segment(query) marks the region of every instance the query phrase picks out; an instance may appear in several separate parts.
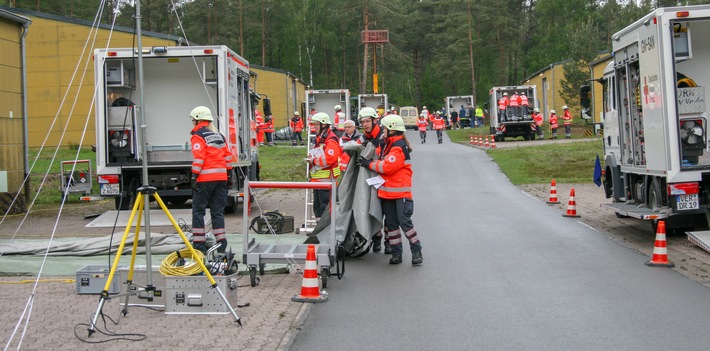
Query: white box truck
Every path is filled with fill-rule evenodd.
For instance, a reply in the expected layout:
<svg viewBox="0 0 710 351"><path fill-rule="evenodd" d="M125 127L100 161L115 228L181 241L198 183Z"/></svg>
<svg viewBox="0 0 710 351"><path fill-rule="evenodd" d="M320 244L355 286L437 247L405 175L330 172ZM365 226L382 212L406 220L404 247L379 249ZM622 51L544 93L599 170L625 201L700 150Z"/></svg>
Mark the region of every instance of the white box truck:
<svg viewBox="0 0 710 351"><path fill-rule="evenodd" d="M365 107L371 107L376 109L380 116L384 116L390 108L387 94L358 94L358 107L357 111Z"/></svg>
<svg viewBox="0 0 710 351"><path fill-rule="evenodd" d="M601 164L603 188L607 198L613 198L613 203L605 205L614 210L617 215L651 220L655 227L658 220L664 219L668 228L708 228L708 206L710 199L710 156L707 137L707 88L710 84L710 43L705 36L710 32L710 4L684 7L659 8L612 36L612 61L606 66L603 76L596 81L603 84L603 136L604 158ZM589 85L581 88L581 104L584 109L590 109Z"/></svg>
<svg viewBox="0 0 710 351"><path fill-rule="evenodd" d="M137 51L133 48L97 49L94 54L96 97L96 164L100 194L105 197L115 197L116 209L128 209L135 198L136 189L143 185L142 153L145 147L147 154L147 170L149 182L166 201L173 204L182 204L192 197L191 176L192 155L190 143L192 124L188 114L195 106L204 105L211 109L218 129L226 138L229 146L236 158L233 173L234 185L229 191L226 212L235 212L245 176L255 180L258 175L258 152L253 143L254 134L250 124L253 120L256 95L250 88L249 62L225 46L195 46L190 47L163 47L143 48L144 87L139 86L136 79ZM136 112L136 108L143 108L144 123L140 125ZM144 96L144 106L137 106L141 89ZM141 144L143 132L145 136L146 144Z"/></svg>
<svg viewBox="0 0 710 351"><path fill-rule="evenodd" d="M525 140L535 140L535 126L532 116L533 109L538 106L537 103L536 86L532 85L524 85L522 86L506 86L494 87L489 90L489 101L488 105L490 124L490 133L493 134L496 141L504 141L506 137L518 137L522 136ZM512 97L515 92L519 95L525 93L528 99L528 104L527 109L523 108L512 108L508 107L504 115L500 114L498 108L498 100L504 96L506 92L508 98Z"/></svg>
<svg viewBox="0 0 710 351"><path fill-rule="evenodd" d="M445 108L448 121L451 121L451 112L456 111L459 115L460 127L471 127L471 119L474 116L469 116L467 115L461 116L459 111L460 111L462 107L469 113L469 104L475 109L474 99L473 95L469 95L465 96L450 96L446 97L446 103Z"/></svg>

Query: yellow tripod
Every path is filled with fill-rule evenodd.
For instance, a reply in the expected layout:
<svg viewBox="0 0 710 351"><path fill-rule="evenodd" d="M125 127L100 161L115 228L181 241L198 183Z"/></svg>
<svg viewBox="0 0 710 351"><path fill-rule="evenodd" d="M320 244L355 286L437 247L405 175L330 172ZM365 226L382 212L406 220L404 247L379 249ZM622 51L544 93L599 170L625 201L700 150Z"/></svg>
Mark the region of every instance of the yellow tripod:
<svg viewBox="0 0 710 351"><path fill-rule="evenodd" d="M108 292L110 288L118 266L120 258L125 246L134 218L138 214L135 230L131 260L127 280L127 284L131 285L133 277L136 256L138 245L138 237L141 224L142 213L145 207L146 199L152 195L163 211L169 219L175 229L180 236L191 253L193 257L197 257L196 252L156 191L155 187L145 186L140 188L136 191L137 196L130 215L122 238L105 285L100 298L99 304L92 320L91 326L88 330L89 338L95 331L95 326L98 318L106 301L110 299ZM236 322L241 326L242 324L240 319L219 287L202 260L196 260L207 278L208 278L212 288L216 289L222 299L228 307ZM148 276L147 285L145 289L148 293L149 299L153 298L153 293L155 289L150 278L152 271L152 267L146 266L146 273ZM146 230L146 243L148 255L150 251L149 234ZM127 314L128 304L128 296L126 296L126 302L123 311L124 315Z"/></svg>

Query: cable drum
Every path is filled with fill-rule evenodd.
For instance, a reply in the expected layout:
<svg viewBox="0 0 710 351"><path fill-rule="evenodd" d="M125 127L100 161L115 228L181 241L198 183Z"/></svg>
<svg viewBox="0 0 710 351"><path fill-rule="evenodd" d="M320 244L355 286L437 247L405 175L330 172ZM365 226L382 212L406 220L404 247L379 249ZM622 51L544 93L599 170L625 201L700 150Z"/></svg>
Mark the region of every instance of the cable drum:
<svg viewBox="0 0 710 351"><path fill-rule="evenodd" d="M284 215L276 211L271 211L263 213L261 216L256 217L251 221L250 225L250 229L259 234L278 233L283 229L285 222Z"/></svg>

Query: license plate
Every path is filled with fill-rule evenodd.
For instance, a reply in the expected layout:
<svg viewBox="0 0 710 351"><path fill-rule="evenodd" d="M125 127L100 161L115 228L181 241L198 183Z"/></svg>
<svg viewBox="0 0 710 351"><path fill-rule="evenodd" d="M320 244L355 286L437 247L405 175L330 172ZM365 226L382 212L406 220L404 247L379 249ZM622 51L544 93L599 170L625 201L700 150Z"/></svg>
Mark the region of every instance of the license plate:
<svg viewBox="0 0 710 351"><path fill-rule="evenodd" d="M677 210L688 210L699 209L699 203L698 198L699 200L698 194L692 194L688 195L676 195L677 205Z"/></svg>
<svg viewBox="0 0 710 351"><path fill-rule="evenodd" d="M120 192L119 184L117 183L113 183L115 184L100 184L100 195L118 195Z"/></svg>

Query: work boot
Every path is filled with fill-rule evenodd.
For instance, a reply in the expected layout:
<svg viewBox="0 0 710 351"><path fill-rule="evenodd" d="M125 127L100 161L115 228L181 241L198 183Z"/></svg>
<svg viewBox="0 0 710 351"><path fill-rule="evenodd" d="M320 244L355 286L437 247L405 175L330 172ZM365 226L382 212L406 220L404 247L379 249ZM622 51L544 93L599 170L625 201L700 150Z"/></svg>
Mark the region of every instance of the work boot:
<svg viewBox="0 0 710 351"><path fill-rule="evenodd" d="M382 249L382 245L381 238L379 237L374 237L372 238L373 244L372 251L375 252L380 252Z"/></svg>
<svg viewBox="0 0 710 351"><path fill-rule="evenodd" d="M391 264L401 264L402 262L402 254L400 253L395 253L397 254L393 254L389 262Z"/></svg>
<svg viewBox="0 0 710 351"><path fill-rule="evenodd" d="M225 253L227 248L227 240L221 240L223 241L219 241L220 245L220 246L217 250L218 253Z"/></svg>
<svg viewBox="0 0 710 351"><path fill-rule="evenodd" d="M412 253L412 265L419 265L423 263L423 258L422 253L421 251L417 251Z"/></svg>
<svg viewBox="0 0 710 351"><path fill-rule="evenodd" d="M206 254L207 250L206 243L204 242L193 242L193 248L198 251L202 252L202 254Z"/></svg>
<svg viewBox="0 0 710 351"><path fill-rule="evenodd" d="M392 251L391 246L389 242L389 240L385 239L385 245L384 243L385 248L384 250L384 254L392 254Z"/></svg>

